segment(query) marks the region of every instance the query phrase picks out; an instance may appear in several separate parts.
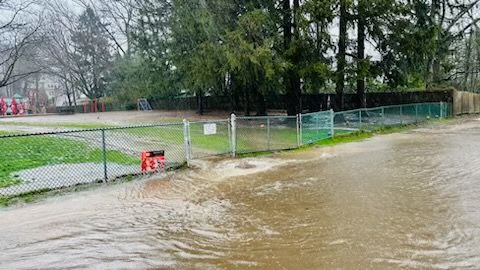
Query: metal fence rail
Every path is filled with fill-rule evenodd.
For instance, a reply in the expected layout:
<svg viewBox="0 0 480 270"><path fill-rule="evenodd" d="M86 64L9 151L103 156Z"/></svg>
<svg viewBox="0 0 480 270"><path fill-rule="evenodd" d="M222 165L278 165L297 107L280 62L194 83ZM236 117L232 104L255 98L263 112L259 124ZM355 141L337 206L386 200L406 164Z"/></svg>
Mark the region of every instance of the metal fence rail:
<svg viewBox="0 0 480 270"><path fill-rule="evenodd" d="M14 196L25 193L69 187L89 183L108 182L119 178L137 176L147 173L141 166L141 155L146 151L162 150L164 155L160 171L179 167L195 159L218 155L293 149L303 145L310 144L344 134L352 133L361 130L372 130L386 126L416 123L435 118L444 118L451 115L451 105L446 103L423 103L353 110L341 112L325 111L294 116L238 117L232 115L231 119L197 122L190 122L186 120L180 123L52 132L32 134L8 134L0 136L0 196Z"/></svg>

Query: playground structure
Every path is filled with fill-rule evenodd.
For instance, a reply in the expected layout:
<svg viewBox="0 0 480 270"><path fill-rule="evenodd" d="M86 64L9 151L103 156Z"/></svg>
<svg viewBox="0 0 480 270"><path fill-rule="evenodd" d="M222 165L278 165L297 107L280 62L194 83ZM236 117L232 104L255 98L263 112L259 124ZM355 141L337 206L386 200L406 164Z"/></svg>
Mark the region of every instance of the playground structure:
<svg viewBox="0 0 480 270"><path fill-rule="evenodd" d="M0 99L0 116L16 116L36 114L44 114L47 112L47 108L50 105L47 97L43 95L39 95L38 91L28 91L25 97L22 96L17 93L12 97L8 97L2 96Z"/></svg>
<svg viewBox="0 0 480 270"><path fill-rule="evenodd" d="M105 106L105 98L98 98L97 99L93 99L87 100L86 98L83 102L83 113L93 113L104 112L106 111Z"/></svg>
<svg viewBox="0 0 480 270"><path fill-rule="evenodd" d="M138 111L143 111L143 112L147 111L152 111L152 108L150 104L147 99L143 98L137 100L137 107Z"/></svg>
<svg viewBox="0 0 480 270"><path fill-rule="evenodd" d="M28 113L25 107L29 107L23 102L19 101L17 101L14 96L13 98L8 98L2 97L0 100L0 113L2 116L11 115L24 115Z"/></svg>

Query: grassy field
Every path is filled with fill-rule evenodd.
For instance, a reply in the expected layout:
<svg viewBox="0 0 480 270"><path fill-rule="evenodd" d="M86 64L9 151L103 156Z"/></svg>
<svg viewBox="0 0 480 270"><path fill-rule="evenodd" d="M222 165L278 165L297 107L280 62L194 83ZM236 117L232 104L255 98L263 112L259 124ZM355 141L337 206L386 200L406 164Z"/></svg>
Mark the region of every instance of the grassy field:
<svg viewBox="0 0 480 270"><path fill-rule="evenodd" d="M297 140L296 127L291 125L281 125L272 125L269 135L265 126L255 125L238 126L237 145L238 152L248 152L260 150L277 150L297 147ZM115 130L108 130L106 133L107 137L111 134L124 134L136 138L145 138L146 141L158 142L162 144L176 145L183 146L184 142L183 129L183 124L167 126L130 128ZM191 123L190 127L191 143L194 150L205 150L214 153L225 153L230 150L230 146L227 122L219 122L217 125L217 134L207 136L203 134L203 123ZM93 129L119 127L116 125L105 124L92 122L73 123L69 122L5 122L4 125L19 126L24 126L72 129ZM320 139L324 139L329 137L329 130L304 130L303 135L303 142L310 143ZM164 119L164 122L174 122L181 123L180 119L172 118Z"/></svg>
<svg viewBox="0 0 480 270"><path fill-rule="evenodd" d="M268 134L266 127L260 127L252 126L244 127L240 126L237 130L237 150L240 152L247 152L269 150L277 150L293 148L297 146L297 133L296 128L281 126L271 128ZM213 135L203 135L203 125L199 124L192 124L190 127L191 142L193 149L203 149L220 153L225 153L229 151L230 143L227 125L217 125L217 133ZM111 131L112 132L124 133L136 137L140 137L148 140L161 142L168 144L183 145L184 141L183 132L183 126L151 127L134 128ZM303 135L303 142L308 143L330 138L330 130L324 129L312 130L304 130ZM335 133L340 134L350 133L352 131L344 131L340 130Z"/></svg>
<svg viewBox="0 0 480 270"><path fill-rule="evenodd" d="M184 141L183 125L173 125L171 126L150 127L132 128L110 131L111 132L115 132L119 134L124 133L136 137L144 138L150 141L157 141L166 144L182 145L183 147ZM217 125L217 133L213 135L203 135L203 125L197 124L191 124L190 129L192 147L206 149L214 151L221 151L228 150L229 145L228 130L226 125Z"/></svg>
<svg viewBox="0 0 480 270"><path fill-rule="evenodd" d="M14 176L15 172L47 165L85 163L89 162L100 163L103 157L101 149L95 148L83 141L59 136L33 136L32 137L0 138L0 149L4 154L0 155L0 187L6 187L20 183L20 179ZM297 147L297 131L294 123L285 122L272 125L268 133L265 125L249 123L245 125L239 125L237 131L237 153L290 149ZM131 143L133 138L142 140L144 138L145 143L158 143L167 147L183 147L184 143L183 124L179 123L178 125L173 125L106 130L106 140L121 140L125 137L125 143ZM222 154L230 152L230 142L228 126L228 122L217 122L217 133L213 135L203 135L203 123L191 123L190 128L192 151L194 155L198 153L215 154ZM31 122L27 123L19 122L10 122L5 125L31 126L61 128L90 129L117 127L114 125L90 122L74 123ZM139 164L139 157L128 155L118 151L108 150L107 155L108 162L122 164ZM331 137L329 129L303 129L303 142L307 144ZM10 134L13 132L0 131L0 135ZM337 135L344 132L336 131Z"/></svg>
<svg viewBox="0 0 480 270"><path fill-rule="evenodd" d="M20 180L14 176L15 172L47 165L60 164L64 164L85 163L89 162L100 163L103 159L102 150L98 148L94 148L90 147L85 143L71 139L47 136L37 136L33 137L0 138L0 148L2 152L0 156L0 187L6 187L20 183ZM138 159L117 151L107 151L108 161L121 164L138 164Z"/></svg>
<svg viewBox="0 0 480 270"><path fill-rule="evenodd" d="M1 123L0 125L13 126L34 127L60 128L69 129L94 129L107 128L116 127L115 125L96 123L56 123L36 122L4 122L6 123Z"/></svg>

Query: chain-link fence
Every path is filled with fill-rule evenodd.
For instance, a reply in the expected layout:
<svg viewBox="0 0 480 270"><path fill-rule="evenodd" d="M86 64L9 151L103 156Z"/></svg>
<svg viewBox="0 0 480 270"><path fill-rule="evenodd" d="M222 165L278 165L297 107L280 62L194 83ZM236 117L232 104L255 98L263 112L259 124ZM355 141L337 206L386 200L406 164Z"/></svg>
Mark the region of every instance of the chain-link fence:
<svg viewBox="0 0 480 270"><path fill-rule="evenodd" d="M229 120L217 120L215 121L208 121L187 123L188 127L187 140L190 146L189 158L194 159L230 153L232 148L231 141L231 126Z"/></svg>
<svg viewBox="0 0 480 270"><path fill-rule="evenodd" d="M299 123L301 128L300 129L301 144L311 144L322 140L327 139L332 137L334 132L334 114L333 110L330 111L306 114L303 114L299 116L301 120Z"/></svg>
<svg viewBox="0 0 480 270"><path fill-rule="evenodd" d="M235 119L236 125L235 133L236 135L236 153L247 153L291 149L298 147L299 144L297 120L297 116L273 116L271 117L240 117Z"/></svg>
<svg viewBox="0 0 480 270"><path fill-rule="evenodd" d="M138 176L176 168L187 163L191 160L217 155L293 149L303 145L362 130L372 130L385 126L416 123L435 118L443 118L451 115L451 105L444 103L423 103L354 110L341 112L328 111L292 116L248 117L236 117L232 115L231 119L199 122L189 122L185 120L181 123L66 131L36 134L6 134L0 136L0 196L9 197L31 192L56 189L90 183L108 182L121 178Z"/></svg>
<svg viewBox="0 0 480 270"><path fill-rule="evenodd" d="M451 105L447 103L422 103L418 104L413 104L389 106L374 108L361 109L342 112L336 112L334 115L334 131L335 135L355 132L359 130L372 130L387 126L403 125L423 122L430 119L441 118L445 118L451 116Z"/></svg>

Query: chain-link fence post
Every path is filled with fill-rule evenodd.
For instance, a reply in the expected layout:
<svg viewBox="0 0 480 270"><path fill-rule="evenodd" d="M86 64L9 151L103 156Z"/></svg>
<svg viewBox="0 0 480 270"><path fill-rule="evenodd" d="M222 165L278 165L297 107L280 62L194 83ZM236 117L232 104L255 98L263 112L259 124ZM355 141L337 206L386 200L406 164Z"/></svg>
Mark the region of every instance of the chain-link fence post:
<svg viewBox="0 0 480 270"><path fill-rule="evenodd" d="M296 119L297 138L297 145L299 148L302 144L302 116L301 114L297 114Z"/></svg>
<svg viewBox="0 0 480 270"><path fill-rule="evenodd" d="M267 118L267 150L270 150L271 137L270 122L270 118Z"/></svg>
<svg viewBox="0 0 480 270"><path fill-rule="evenodd" d="M232 151L232 142L231 137L232 139L231 135L232 137L231 133L232 135L231 128L232 128L231 124L231 120L232 119L228 118L227 125L227 138L229 146L229 151Z"/></svg>
<svg viewBox="0 0 480 270"><path fill-rule="evenodd" d="M106 144L105 129L103 129L101 130L102 138L102 154L104 177L104 183L106 183L108 179L107 156L106 148Z"/></svg>
<svg viewBox="0 0 480 270"><path fill-rule="evenodd" d="M362 112L360 108L359 113L359 127L361 130L362 124Z"/></svg>
<svg viewBox="0 0 480 270"><path fill-rule="evenodd" d="M400 123L402 126L404 122L403 121L403 105L400 105L399 108L400 119Z"/></svg>
<svg viewBox="0 0 480 270"><path fill-rule="evenodd" d="M297 147L301 146L300 145L300 133L299 129L300 125L299 120L299 116L297 113L296 118L296 125L297 141Z"/></svg>
<svg viewBox="0 0 480 270"><path fill-rule="evenodd" d="M190 124L188 120L184 119L183 121L184 127L183 132L184 136L185 154L187 165L188 166L190 166L191 156L191 152L190 131L189 133L190 128Z"/></svg>
<svg viewBox="0 0 480 270"><path fill-rule="evenodd" d="M381 108L382 126L385 126L386 122L384 121L386 120L385 115L385 108L383 105Z"/></svg>
<svg viewBox="0 0 480 270"><path fill-rule="evenodd" d="M443 119L444 117L444 113L443 115L444 109L444 103L442 102L440 102L440 119Z"/></svg>
<svg viewBox="0 0 480 270"><path fill-rule="evenodd" d="M419 122L418 117L419 119L418 112L418 104L415 104L415 122L418 123Z"/></svg>
<svg viewBox="0 0 480 270"><path fill-rule="evenodd" d="M334 138L335 134L334 127L334 122L335 114L333 110L334 109L330 109L330 137L333 138Z"/></svg>
<svg viewBox="0 0 480 270"><path fill-rule="evenodd" d="M230 137L231 142L231 146L232 156L234 157L236 156L237 138L237 132L236 119L236 115L232 113L231 116L230 123L231 121L231 139Z"/></svg>
<svg viewBox="0 0 480 270"><path fill-rule="evenodd" d="M299 124L300 144L301 146L304 145L303 134L303 117L301 113L299 113Z"/></svg>

